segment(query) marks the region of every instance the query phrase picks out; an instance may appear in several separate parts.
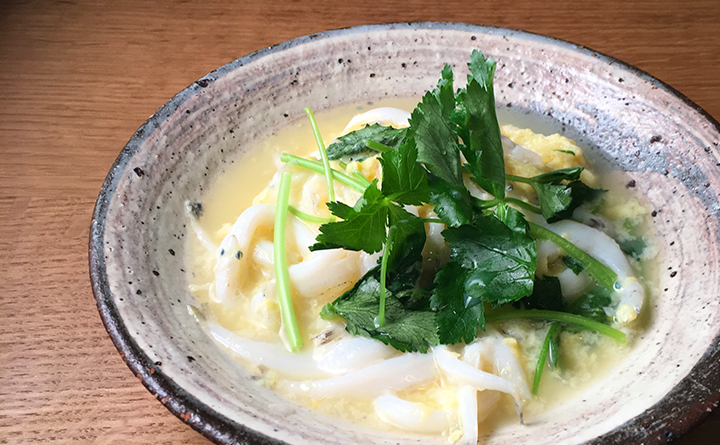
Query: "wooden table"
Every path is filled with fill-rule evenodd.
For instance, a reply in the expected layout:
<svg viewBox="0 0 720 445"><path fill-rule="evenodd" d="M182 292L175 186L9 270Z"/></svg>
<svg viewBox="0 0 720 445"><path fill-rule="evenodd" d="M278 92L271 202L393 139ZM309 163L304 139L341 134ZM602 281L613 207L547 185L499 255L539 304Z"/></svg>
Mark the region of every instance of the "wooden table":
<svg viewBox="0 0 720 445"><path fill-rule="evenodd" d="M391 0L368 2L290 0L285 2L209 0L180 2L150 0L133 2L15 1L0 6L0 443L74 442L111 443L206 443L205 439L172 415L143 388L127 369L106 333L98 315L89 282L87 260L88 228L95 199L108 169L127 140L146 118L176 93L211 70L245 54L285 40L323 30L368 23L396 21L460 21L522 29L576 42L626 61L671 84L716 117L720 116L720 2L716 0L642 0L573 2L520 0L513 2ZM720 410L716 412L678 444L719 443Z"/></svg>

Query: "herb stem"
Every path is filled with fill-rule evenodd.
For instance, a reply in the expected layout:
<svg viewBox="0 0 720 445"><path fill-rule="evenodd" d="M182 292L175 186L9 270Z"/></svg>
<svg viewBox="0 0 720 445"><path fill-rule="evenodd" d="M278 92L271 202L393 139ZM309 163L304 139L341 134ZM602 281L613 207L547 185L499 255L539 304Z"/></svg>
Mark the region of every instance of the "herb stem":
<svg viewBox="0 0 720 445"><path fill-rule="evenodd" d="M316 142L320 154L324 169L324 174L326 178L328 193L328 201L333 202L335 201L335 196L333 179L332 170L330 166L326 149L320 133L318 125L312 110L307 106L304 110L308 117L309 118Z"/></svg>
<svg viewBox="0 0 720 445"><path fill-rule="evenodd" d="M623 332L604 324L578 315L555 311L531 309L533 310L522 310L487 313L485 316L485 322L492 322L513 319L538 319L565 323L577 325L589 330L593 330L610 337L622 343L626 342L626 336Z"/></svg>
<svg viewBox="0 0 720 445"><path fill-rule="evenodd" d="M378 319L378 325L382 327L385 323L385 311L386 289L386 279L389 257L389 253L392 249L393 240L395 232L395 226L390 226L384 249L381 263L380 278L380 293Z"/></svg>
<svg viewBox="0 0 720 445"><path fill-rule="evenodd" d="M289 205L288 207L288 211L300 219L308 222L322 224L329 223L331 220L327 218L320 217L303 212L298 209L294 207Z"/></svg>
<svg viewBox="0 0 720 445"><path fill-rule="evenodd" d="M445 224L441 219L435 218L422 218L422 221L425 223L434 223Z"/></svg>
<svg viewBox="0 0 720 445"><path fill-rule="evenodd" d="M517 206L525 210L538 214L542 214L542 210L539 208L529 203L523 201L519 199L510 197L506 197L505 200L508 204L512 204Z"/></svg>
<svg viewBox="0 0 720 445"><path fill-rule="evenodd" d="M281 161L287 163L292 163L301 167L309 169L321 174L325 172L323 164L319 162L306 159L286 153L281 154ZM331 169L330 171L334 179L352 188L361 193L367 188L364 185L356 179L336 170Z"/></svg>
<svg viewBox="0 0 720 445"><path fill-rule="evenodd" d="M286 255L286 228L292 172L287 171L282 174L279 187L276 208L274 232L274 258L278 297L281 310L281 317L287 336L290 350L295 352L304 347L295 315L289 283L289 273Z"/></svg>
<svg viewBox="0 0 720 445"><path fill-rule="evenodd" d="M372 183L358 171L356 171L351 175L367 186L368 186Z"/></svg>
<svg viewBox="0 0 720 445"><path fill-rule="evenodd" d="M599 284L608 289L614 291L614 287L617 280L617 274L602 263L576 246L566 239L552 231L535 223L529 222L529 235L535 238L552 242L561 248L570 256L580 262L583 266L595 279Z"/></svg>
<svg viewBox="0 0 720 445"><path fill-rule="evenodd" d="M531 178L527 178L509 174L505 175L506 180L517 182L525 183L527 184L531 184Z"/></svg>
<svg viewBox="0 0 720 445"><path fill-rule="evenodd" d="M387 145L371 140L370 139L367 143L367 147L375 151L381 152L382 153L388 151L393 150L393 148Z"/></svg>
<svg viewBox="0 0 720 445"><path fill-rule="evenodd" d="M535 373L532 392L535 395L537 395L541 378L549 352L551 343L553 338L558 332L560 327L560 323L554 323L550 328L547 333L542 346Z"/></svg>
<svg viewBox="0 0 720 445"><path fill-rule="evenodd" d="M498 205L503 202L501 199L483 200L476 198L473 197L473 200L478 208L483 209L491 208Z"/></svg>
<svg viewBox="0 0 720 445"><path fill-rule="evenodd" d="M531 204L525 202L516 198L507 197L503 199L482 200L478 198L473 198L475 203L478 208L483 209L491 208L501 204L504 202L509 204L513 204L521 208L536 214L542 214L542 210L535 206Z"/></svg>

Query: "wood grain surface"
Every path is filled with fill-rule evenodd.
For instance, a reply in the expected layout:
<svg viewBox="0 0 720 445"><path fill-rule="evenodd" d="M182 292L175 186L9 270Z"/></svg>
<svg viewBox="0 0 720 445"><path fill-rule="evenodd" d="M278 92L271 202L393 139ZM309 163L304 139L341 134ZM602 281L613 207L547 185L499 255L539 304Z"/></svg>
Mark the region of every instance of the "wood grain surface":
<svg viewBox="0 0 720 445"><path fill-rule="evenodd" d="M362 24L407 21L459 21L527 30L569 40L622 59L671 84L716 117L720 117L720 4L719 0L653 1L534 2L530 0L498 2L413 0L370 2L318 0L257 1L67 1L4 1L0 5L0 443L208 443L205 439L173 416L145 390L127 369L106 333L98 315L89 282L87 260L88 228L95 199L109 167L130 136L153 112L180 90L210 71L242 55L285 40L319 31ZM715 412L677 444L720 444L720 412Z"/></svg>

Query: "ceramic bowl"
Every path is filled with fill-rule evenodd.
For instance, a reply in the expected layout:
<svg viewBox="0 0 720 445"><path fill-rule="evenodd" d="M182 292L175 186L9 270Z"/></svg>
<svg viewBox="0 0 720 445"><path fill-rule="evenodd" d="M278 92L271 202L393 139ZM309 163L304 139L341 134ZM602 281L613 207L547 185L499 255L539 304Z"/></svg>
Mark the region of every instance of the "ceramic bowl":
<svg viewBox="0 0 720 445"><path fill-rule="evenodd" d="M720 400L720 251L718 247L720 178L717 122L681 94L651 76L610 57L564 41L518 31L451 23L413 23L356 27L310 35L258 51L219 68L186 88L151 116L130 139L109 172L97 202L91 227L90 262L93 289L104 324L128 366L159 401L186 423L217 443L278 443L301 444L358 443L445 444L445 439L382 433L320 415L285 400L257 384L219 345L209 338L185 308L195 300L188 291L186 201L202 201L204 193L229 162L241 162L252 153L253 142L302 117L306 105L317 111L388 96L417 97L433 86L444 63L451 63L461 79L471 50L478 49L497 58L496 105L551 120L559 129L633 179L637 193L651 209L660 251L660 274L647 309L652 320L630 356L584 393L545 414L531 426L506 428L484 439L487 444L661 443L676 437L705 415Z"/></svg>

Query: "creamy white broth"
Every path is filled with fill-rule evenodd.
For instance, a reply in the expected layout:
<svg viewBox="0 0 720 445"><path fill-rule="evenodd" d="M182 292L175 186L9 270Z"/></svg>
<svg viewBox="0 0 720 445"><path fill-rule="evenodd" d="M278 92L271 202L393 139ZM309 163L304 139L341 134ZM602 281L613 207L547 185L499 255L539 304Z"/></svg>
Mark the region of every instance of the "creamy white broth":
<svg viewBox="0 0 720 445"><path fill-rule="evenodd" d="M249 152L253 155L239 160L227 168L210 189L203 201L203 215L198 224L215 245L219 246L229 228L243 211L255 202L273 202L272 190L263 192L280 166L279 155L286 152L305 157L317 149L308 121L303 119L297 123L282 129ZM630 352L634 334L642 329L644 317L623 330L628 334L628 343L622 344L595 332L585 331L578 333L562 332L559 369L546 366L538 394L525 402L523 409L525 423L531 425L535 418L570 397L575 396ZM246 318L247 304L220 304L211 300L207 284L214 280L215 253L205 248L196 236L189 236L192 278L191 289L203 305L222 327L249 339L283 345L278 332L281 326L279 318L261 329ZM319 412L381 430L408 433L385 422L377 414L373 406L374 397L314 397L303 391L288 390L284 374L264 366L259 366L228 351L252 374L259 377L259 383L278 392L285 397ZM526 379L531 386L540 349L549 325L539 321L512 320L490 324L487 331L495 331L505 337L523 369ZM313 344L313 338L333 327L330 323L320 319L318 315L324 304L334 299L355 283L349 283L335 294L316 299L294 298L295 309L307 352ZM336 138L354 115L379 106L397 107L409 110L416 104L414 100L388 100L365 105L343 107L316 115L326 144ZM438 378L394 393L403 400L422 403L431 409L450 409L457 405L454 389L443 388L442 379ZM479 428L481 436L518 422L514 399L503 393ZM463 428L456 413L448 417L448 427L440 434L451 441L459 440ZM624 190L613 190L614 198L608 200L612 212L622 214L622 203L629 200ZM271 279L267 272L254 268L248 272L248 280L258 282ZM304 181L309 173L296 169L296 181ZM272 239L271 231L264 229L256 236ZM642 222L642 210L633 206L634 215ZM302 259L291 253L288 258L291 265ZM529 176L531 172L517 170L516 174ZM511 115L504 114L503 118L512 119ZM588 181L597 181L593 174Z"/></svg>

